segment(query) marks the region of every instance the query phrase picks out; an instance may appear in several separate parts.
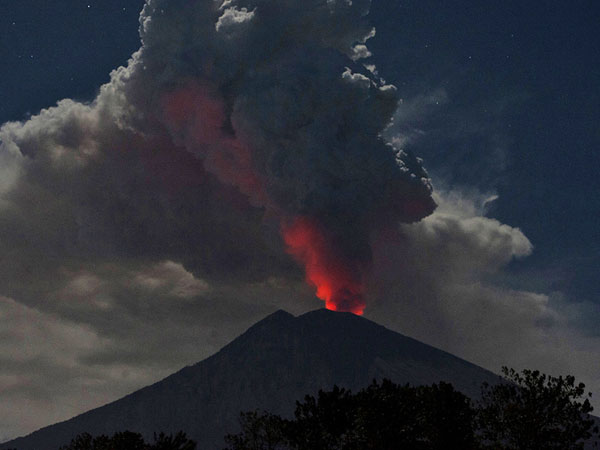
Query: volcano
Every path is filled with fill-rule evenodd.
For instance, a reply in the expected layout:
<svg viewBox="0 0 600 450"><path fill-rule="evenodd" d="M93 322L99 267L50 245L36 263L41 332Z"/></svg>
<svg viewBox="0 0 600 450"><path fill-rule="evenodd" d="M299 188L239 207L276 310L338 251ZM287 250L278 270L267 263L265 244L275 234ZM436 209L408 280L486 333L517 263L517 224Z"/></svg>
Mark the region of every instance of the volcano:
<svg viewBox="0 0 600 450"><path fill-rule="evenodd" d="M497 383L498 376L467 361L398 333L351 313L335 312L323 309L307 313L297 317L280 310L257 323L214 355L196 364L187 367L160 381L113 402L60 423L43 428L31 434L0 445L0 449L36 450L55 449L67 443L78 433L109 434L124 430L140 432L149 439L155 431L175 432L182 430L198 442L198 449L219 449L224 447L224 434L238 431L239 411L262 409L285 415L291 414L296 402L308 394L316 394L319 389L330 389L334 384L356 390L366 386L374 379L388 378L397 383L417 385L446 381L470 397L478 397L481 382Z"/></svg>

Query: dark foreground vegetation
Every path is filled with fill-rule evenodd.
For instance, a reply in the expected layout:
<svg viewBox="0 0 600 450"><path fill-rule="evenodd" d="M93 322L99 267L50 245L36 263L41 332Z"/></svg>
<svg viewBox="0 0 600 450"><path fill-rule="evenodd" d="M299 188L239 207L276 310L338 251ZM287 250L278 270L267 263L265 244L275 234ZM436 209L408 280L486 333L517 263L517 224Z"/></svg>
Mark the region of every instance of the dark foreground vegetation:
<svg viewBox="0 0 600 450"><path fill-rule="evenodd" d="M246 412L241 415L241 433L226 436L227 450L435 450L439 449L548 450L584 449L584 441L598 436L598 429L588 415L593 409L586 395L583 384L575 384L574 377L550 377L535 371L525 370L520 374L511 369L503 368L505 383L492 386L483 385L481 400L475 403L446 383L418 387L400 386L385 379L381 384L376 382L355 394L337 387L328 392L320 391L317 398L306 396L303 402L297 402L294 419L288 419L266 412Z"/></svg>
<svg viewBox="0 0 600 450"><path fill-rule="evenodd" d="M195 442L187 438L185 433L181 432L174 435L167 435L163 433L154 436L154 442L151 444L146 443L141 434L127 431L115 433L112 438L104 435L93 437L87 433L81 434L74 438L69 445L63 446L58 450L195 450L197 446Z"/></svg>
<svg viewBox="0 0 600 450"><path fill-rule="evenodd" d="M238 434L230 434L225 437L226 450L428 450L449 449L472 450L561 450L584 449L584 441L591 442L598 438L599 429L589 414L593 410L582 383L576 384L573 376L555 377L528 370L518 373L512 369L503 368L504 382L496 385L483 384L481 399L474 402L447 383L413 387L408 385L400 386L388 380L379 383L375 381L368 387L356 393L337 387L330 391L320 391L316 398L307 395L302 402L297 402L293 419L286 418L267 412L252 411L242 413L240 418L241 430ZM111 437L81 434L58 450L196 450L196 443L181 432L175 435L154 434L154 443L146 443L141 434L127 431L116 433Z"/></svg>

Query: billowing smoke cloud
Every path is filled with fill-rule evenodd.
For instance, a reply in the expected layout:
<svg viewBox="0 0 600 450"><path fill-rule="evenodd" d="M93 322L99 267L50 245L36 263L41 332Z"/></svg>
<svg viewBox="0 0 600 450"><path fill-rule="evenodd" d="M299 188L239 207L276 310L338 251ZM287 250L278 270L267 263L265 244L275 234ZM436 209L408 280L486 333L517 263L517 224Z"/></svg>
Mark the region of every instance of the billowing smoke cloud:
<svg viewBox="0 0 600 450"><path fill-rule="evenodd" d="M157 119L168 129L172 139L201 160L205 169L225 184L233 185L246 195L253 206L264 208L269 216L278 220L289 253L305 266L308 281L317 286L317 295L324 300L329 308L362 312L364 305L361 283L370 262L369 238L373 229L391 221L411 222L422 218L433 210L428 181L417 160L385 143L379 135L389 122L397 102L396 88L386 84L356 62L368 54L365 43L373 32L366 19L370 1L339 1L283 2L253 1L198 2L193 14L183 17L175 2L149 2L142 15L142 38L144 45L136 60L154 75L155 108L159 111ZM174 23L179 26L164 33L163 29Z"/></svg>
<svg viewBox="0 0 600 450"><path fill-rule="evenodd" d="M433 211L429 182L417 159L385 143L379 135L394 113L398 93L360 62L371 54L365 44L375 33L367 18L369 1L276 1L148 0L140 16L141 47L88 104L66 99L23 122L5 123L0 129L0 294L0 317L26 316L43 331L22 339L68 342L60 330L75 330L93 344L68 351L55 347L70 357L59 359L50 347L39 347L44 356L14 357L13 344L1 348L0 401L30 412L27 422L6 412L0 435L14 436L97 405L149 382L148 367L155 378L208 355L277 306L298 313L317 307L315 291L330 308L362 313L365 307L366 283L372 264L370 237L391 224L418 220ZM71 373L68 386L60 387L42 380L60 371ZM32 368L41 376L35 380L23 376ZM89 393L83 401L72 396L83 390ZM60 406L51 412L48 401Z"/></svg>
<svg viewBox="0 0 600 450"><path fill-rule="evenodd" d="M392 117L397 101L396 90L359 63L369 53L365 43L374 33L366 18L370 1L255 1L193 2L149 0L140 16L142 48L134 54L127 68L118 69L91 106L66 101L23 124L8 124L2 129L2 154L9 172L1 188L11 211L42 200L51 219L44 230L31 231L55 251L70 253L82 250L129 256L145 253L183 259L188 267L217 274L219 262L231 261L231 271L252 264L267 274L271 262L256 263L260 258L284 258L273 242L273 235L280 230L289 253L306 268L307 277L329 308L361 312L365 307L362 282L371 264L370 236L392 222L414 222L434 211L428 179L417 159L384 142L380 135ZM205 246L230 241L217 251ZM183 230L178 222L186 215Z"/></svg>

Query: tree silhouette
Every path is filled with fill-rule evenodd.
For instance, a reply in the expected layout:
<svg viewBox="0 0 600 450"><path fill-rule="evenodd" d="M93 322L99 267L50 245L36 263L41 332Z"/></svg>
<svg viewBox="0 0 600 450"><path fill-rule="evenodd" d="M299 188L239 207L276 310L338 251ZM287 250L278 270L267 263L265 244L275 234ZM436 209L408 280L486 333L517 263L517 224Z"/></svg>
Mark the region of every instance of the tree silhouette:
<svg viewBox="0 0 600 450"><path fill-rule="evenodd" d="M593 409L583 383L576 384L573 376L555 377L528 370L518 373L513 369L502 367L503 381L495 385L483 384L481 400L475 403L447 383L420 386L398 385L388 380L374 383L355 394L348 390L336 386L330 391L320 391L316 397L307 395L302 402L297 402L293 418L283 418L272 413L255 411L242 413L240 417L241 432L225 436L228 450L436 450L440 449L483 450L575 450L584 448L584 441L589 442L600 433L591 414ZM141 434L126 431L117 433L111 437L103 436L93 437L87 433L80 434L60 450L195 450L196 444L181 432L175 435L155 434L153 444L146 444Z"/></svg>
<svg viewBox="0 0 600 450"><path fill-rule="evenodd" d="M235 435L231 434L225 437L226 442L229 444L228 449L233 450L276 450L290 448L286 445L287 435L292 431L288 430L291 425L290 421L285 420L278 416L267 412L250 411L250 412L241 412L240 417L241 432Z"/></svg>
<svg viewBox="0 0 600 450"><path fill-rule="evenodd" d="M585 387L583 383L575 384L574 376L558 377L548 376L537 371L525 370L521 374L504 366L501 371L508 382L491 386L484 383L482 390L482 397L477 410L477 422L483 447L496 450L535 450L539 449L560 450L584 449L584 441L598 434L598 427L594 425L595 421L588 415L594 409L585 394ZM591 397L591 393L587 393L587 397Z"/></svg>
<svg viewBox="0 0 600 450"><path fill-rule="evenodd" d="M441 448L460 448L464 450L475 448L475 437L472 425L473 410L467 397L453 389L450 384L442 383L438 385L414 387L397 385L386 379L380 384L376 382L356 394L336 386L329 392L319 391L317 398L307 395L303 402L297 402L293 421L272 414L255 412L242 414L241 419L242 432L227 436L228 450L276 450L283 449L310 450L395 450L403 448L414 450L425 450Z"/></svg>
<svg viewBox="0 0 600 450"><path fill-rule="evenodd" d="M537 371L525 370L521 373L503 367L504 380L496 385L483 384L481 400L474 404L465 396L446 383L415 387L397 385L388 380L373 384L355 394L336 386L329 392L319 391L318 397L306 396L303 402L297 402L293 419L284 419L268 412L248 412L241 415L241 433L226 436L227 450L430 450L437 449L542 450L575 450L584 448L584 443L599 433L590 414L593 408L585 394L585 387L582 383L576 384L573 376L557 377L544 375Z"/></svg>
<svg viewBox="0 0 600 450"><path fill-rule="evenodd" d="M157 436L155 432L154 437L154 444L147 447L150 450L195 450L196 446L195 442L187 438L186 434L180 431L174 436L170 434L168 435L162 432Z"/></svg>
<svg viewBox="0 0 600 450"><path fill-rule="evenodd" d="M146 444L141 434L128 431L115 433L111 438L105 435L93 437L88 433L81 433L71 440L70 444L59 448L59 450L195 450L196 446L195 442L187 438L185 433L179 432L175 436L162 433L158 435L154 434L154 444Z"/></svg>

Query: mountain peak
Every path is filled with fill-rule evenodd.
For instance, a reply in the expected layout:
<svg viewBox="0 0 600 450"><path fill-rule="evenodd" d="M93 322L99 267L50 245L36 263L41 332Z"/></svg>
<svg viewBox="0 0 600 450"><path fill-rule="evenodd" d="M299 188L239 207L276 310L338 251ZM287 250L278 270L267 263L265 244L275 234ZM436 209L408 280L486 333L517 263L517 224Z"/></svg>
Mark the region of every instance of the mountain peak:
<svg viewBox="0 0 600 450"><path fill-rule="evenodd" d="M262 409L285 415L291 414L296 401L308 394L316 394L319 389L329 389L335 384L355 391L366 386L374 379L388 378L397 383L426 384L442 381L451 382L458 389L471 396L477 396L481 382L497 382L496 375L457 357L390 330L367 319L351 314L318 309L296 317L286 311L278 310L257 323L214 355L192 366L188 366L159 382L139 390L119 400L76 417L68 421L47 427L28 436L0 445L0 450L15 447L21 450L33 450L43 448L58 448L79 433L108 434L123 430L138 431L148 438L155 432L163 431L169 433L184 430L203 449L222 449L224 434L237 431L239 411Z"/></svg>
<svg viewBox="0 0 600 450"><path fill-rule="evenodd" d="M357 316L351 312L347 312L335 311L324 308L313 310L300 315L299 318L325 317L331 318L336 316L340 316L353 317L362 318L361 316Z"/></svg>

